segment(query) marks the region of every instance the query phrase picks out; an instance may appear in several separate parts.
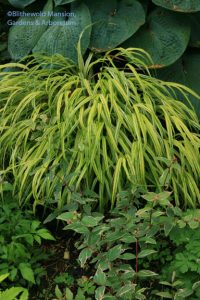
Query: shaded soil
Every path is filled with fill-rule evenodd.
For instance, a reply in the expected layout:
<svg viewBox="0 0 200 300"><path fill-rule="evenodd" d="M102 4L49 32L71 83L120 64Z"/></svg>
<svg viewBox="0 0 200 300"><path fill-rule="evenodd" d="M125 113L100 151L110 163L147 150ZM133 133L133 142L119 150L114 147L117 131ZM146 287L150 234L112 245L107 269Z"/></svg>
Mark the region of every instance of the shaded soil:
<svg viewBox="0 0 200 300"><path fill-rule="evenodd" d="M46 276L42 278L40 286L34 286L30 291L30 300L51 300L55 299L55 288L56 284L54 280L55 277L64 273L67 273L72 276L75 280L80 278L83 276L89 277L92 271L88 269L84 269L79 266L77 259L78 259L79 251L76 249L75 244L80 236L72 232L68 233L58 237L58 236L53 235L57 238L55 242L50 241L43 244L42 246L47 254L50 254L50 258L42 264L46 271ZM71 289L73 293L78 289L75 283ZM59 288L64 290L67 286L64 284L59 284Z"/></svg>

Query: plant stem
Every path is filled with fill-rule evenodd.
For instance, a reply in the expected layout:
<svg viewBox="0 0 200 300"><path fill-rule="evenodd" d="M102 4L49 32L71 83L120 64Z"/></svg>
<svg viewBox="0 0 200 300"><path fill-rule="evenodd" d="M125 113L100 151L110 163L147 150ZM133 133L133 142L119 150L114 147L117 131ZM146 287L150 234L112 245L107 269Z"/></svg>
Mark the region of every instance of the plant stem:
<svg viewBox="0 0 200 300"><path fill-rule="evenodd" d="M139 250L138 252L139 248L139 242L137 237L136 242L136 263L135 270L137 275L138 271L138 254Z"/></svg>

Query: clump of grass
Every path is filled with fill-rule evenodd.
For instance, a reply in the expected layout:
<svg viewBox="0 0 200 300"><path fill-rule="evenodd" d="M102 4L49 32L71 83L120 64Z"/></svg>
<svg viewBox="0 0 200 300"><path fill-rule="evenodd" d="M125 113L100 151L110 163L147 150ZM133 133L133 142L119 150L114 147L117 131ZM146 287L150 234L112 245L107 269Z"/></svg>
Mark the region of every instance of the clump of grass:
<svg viewBox="0 0 200 300"><path fill-rule="evenodd" d="M100 210L115 205L117 193L125 188L139 186L145 187L153 186L157 191L161 191L164 187L173 192L176 205L197 206L200 201L199 185L200 163L199 149L200 145L199 130L200 126L195 111L176 99L176 91L180 91L187 100L189 94L197 95L189 89L179 84L166 82L153 78L144 62L148 56L143 50L137 49L119 49L105 53L105 57L95 60L91 53L84 63L80 54L78 66L60 56L49 57L41 56L30 58L28 63L21 62L14 65L20 70L0 72L0 164L3 175L13 177L15 189L22 201L27 201L34 197L35 205L42 204L47 205L51 202L56 202L59 208L70 199L70 191L83 191L87 189L94 190L98 194ZM121 60L126 62L121 69L117 67L115 62ZM101 65L99 72L93 71ZM1 70L8 66L2 65Z"/></svg>

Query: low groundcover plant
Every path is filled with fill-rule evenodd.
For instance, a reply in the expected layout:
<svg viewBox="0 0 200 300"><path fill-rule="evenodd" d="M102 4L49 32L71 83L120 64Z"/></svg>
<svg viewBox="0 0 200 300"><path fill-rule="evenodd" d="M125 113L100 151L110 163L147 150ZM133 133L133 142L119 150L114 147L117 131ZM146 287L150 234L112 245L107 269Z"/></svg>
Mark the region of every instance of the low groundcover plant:
<svg viewBox="0 0 200 300"><path fill-rule="evenodd" d="M184 211L171 204L171 193L164 191L160 193L154 193L150 192L144 195L140 194L141 200L147 201L140 210L135 204L139 194L123 191L120 195L120 200L114 209L104 214L92 210L91 199L82 198L82 203L77 199L76 204L67 211L58 216L57 219L62 220L65 225L64 230L75 231L79 236L75 245L79 251L78 262L87 276L84 276L86 282L95 287L92 291L93 297L84 290L84 296L78 291L80 295L75 297L74 289L66 285L65 295L66 299L91 299L120 300L146 299L150 300L167 299L181 300L186 299L199 299L199 273L197 261L199 256L199 243L197 239L199 235L200 225L200 210L190 210ZM57 290L58 299L62 299L63 293ZM178 259L182 253L182 260Z"/></svg>
<svg viewBox="0 0 200 300"><path fill-rule="evenodd" d="M29 58L17 64L1 65L0 82L0 163L1 173L4 178L10 177L14 183L15 191L24 202L34 199L34 205L41 204L57 203L60 208L70 198L70 191L82 192L88 188L98 194L100 210L106 207L114 207L117 193L126 188L138 186L152 188L161 191L163 187L169 190L173 190L176 205L195 206L200 202L199 184L200 164L199 148L200 144L199 131L200 125L194 110L177 99L176 91L181 92L187 101L190 93L197 97L192 91L181 85L162 81L152 77L143 61L148 59L147 53L139 49L124 49L120 48L106 53L103 58L96 58L90 53L84 64L80 54L78 66L60 56Z"/></svg>
<svg viewBox="0 0 200 300"><path fill-rule="evenodd" d="M20 208L16 200L12 196L10 192L4 192L3 197L3 201L0 197L0 276L6 274L6 283L4 280L1 286L12 286L15 284L19 284L23 287L29 287L36 284L40 284L42 278L47 274L41 262L48 259L51 253L47 253L43 247L41 247L44 240L48 240L55 241L55 239L47 229L42 227L40 221L34 217L32 212L27 209L25 210ZM4 186L5 189L6 182Z"/></svg>

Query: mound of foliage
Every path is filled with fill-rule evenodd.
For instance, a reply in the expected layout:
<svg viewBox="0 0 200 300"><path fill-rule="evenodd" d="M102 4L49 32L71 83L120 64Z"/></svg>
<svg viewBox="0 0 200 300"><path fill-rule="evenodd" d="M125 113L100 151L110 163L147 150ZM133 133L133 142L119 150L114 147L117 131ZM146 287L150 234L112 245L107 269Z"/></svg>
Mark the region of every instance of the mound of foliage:
<svg viewBox="0 0 200 300"><path fill-rule="evenodd" d="M103 58L93 59L93 54L90 54L84 64L79 51L79 67L61 56L29 58L29 62L25 63L1 65L0 78L0 166L2 170L2 175L13 180L15 189L22 201L34 199L34 205L57 203L59 208L70 199L70 195L72 191L84 192L89 189L96 193L99 200L100 209L107 207L114 207L117 193L125 188L144 187L161 191L163 187L174 193L176 205L194 206L198 205L200 200L199 186L200 172L200 161L199 150L200 144L198 119L193 109L188 107L177 99L176 90L188 101L188 94L196 95L192 91L181 85L162 81L152 77L143 61L150 58L141 50L131 48L126 50L122 49L107 52ZM124 61L121 69L114 64ZM13 72L4 68L17 67Z"/></svg>

